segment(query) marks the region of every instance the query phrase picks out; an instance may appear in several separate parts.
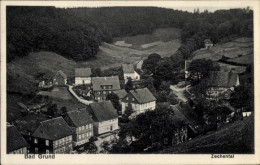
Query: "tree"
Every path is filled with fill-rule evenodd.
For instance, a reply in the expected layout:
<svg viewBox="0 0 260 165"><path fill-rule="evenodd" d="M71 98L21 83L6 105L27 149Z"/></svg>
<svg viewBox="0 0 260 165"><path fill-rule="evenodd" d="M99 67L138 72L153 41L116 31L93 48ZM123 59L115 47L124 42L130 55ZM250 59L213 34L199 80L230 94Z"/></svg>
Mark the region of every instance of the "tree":
<svg viewBox="0 0 260 165"><path fill-rule="evenodd" d="M67 113L67 109L64 105L62 108L61 106L61 114L63 114Z"/></svg>
<svg viewBox="0 0 260 165"><path fill-rule="evenodd" d="M58 110L57 105L58 104L53 104L47 108L47 115L54 117Z"/></svg>
<svg viewBox="0 0 260 165"><path fill-rule="evenodd" d="M118 95L115 94L115 93L111 93L107 95L106 100L110 100L112 103L114 107L117 111L118 114L121 114L122 112L122 105L120 104Z"/></svg>
<svg viewBox="0 0 260 165"><path fill-rule="evenodd" d="M128 80L125 86L125 90L128 92L133 89L133 83L131 77L128 77Z"/></svg>
<svg viewBox="0 0 260 165"><path fill-rule="evenodd" d="M209 77L210 71L218 71L220 68L218 64L217 63L213 63L211 60L201 59L196 59L191 62L189 67L188 70L190 72L190 76L188 78L193 84L197 84L198 83L203 79L207 77Z"/></svg>
<svg viewBox="0 0 260 165"><path fill-rule="evenodd" d="M92 70L91 78L92 77L100 77L102 73L100 69L101 68L96 68Z"/></svg>
<svg viewBox="0 0 260 165"><path fill-rule="evenodd" d="M129 102L125 109L125 115L128 117L134 112L131 104Z"/></svg>
<svg viewBox="0 0 260 165"><path fill-rule="evenodd" d="M171 105L175 105L179 103L179 101L176 95L172 93L172 95L171 93L168 97L168 101Z"/></svg>
<svg viewBox="0 0 260 165"><path fill-rule="evenodd" d="M175 76L174 75L174 69L172 61L171 62L170 58L165 58L159 62L155 67L155 71L154 72L153 77L156 83L157 84L154 84L157 89L160 85L162 81L169 81L174 80Z"/></svg>
<svg viewBox="0 0 260 165"><path fill-rule="evenodd" d="M103 148L104 153L108 153L110 150L109 143L107 141L103 141L100 146Z"/></svg>
<svg viewBox="0 0 260 165"><path fill-rule="evenodd" d="M87 150L88 153L92 153L95 154L96 153L98 149L95 143L95 141L98 139L96 137L92 136L91 138L90 136L89 142L84 145L84 149Z"/></svg>
<svg viewBox="0 0 260 165"><path fill-rule="evenodd" d="M142 69L144 70L151 71L149 72L154 73L155 67L160 60L161 60L161 56L159 54L153 53L154 54L150 54L147 59L146 58L143 62Z"/></svg>
<svg viewBox="0 0 260 165"><path fill-rule="evenodd" d="M253 98L253 94L250 89L247 88L243 86L239 86L235 88L233 93L231 93L229 101L232 107L237 108L241 110L242 112L243 108L245 108L249 106L254 104Z"/></svg>
<svg viewBox="0 0 260 165"><path fill-rule="evenodd" d="M146 78L148 79L142 79L141 86L143 88L147 87L145 88L148 88L154 95L156 92L156 90L154 86L154 79L151 77Z"/></svg>

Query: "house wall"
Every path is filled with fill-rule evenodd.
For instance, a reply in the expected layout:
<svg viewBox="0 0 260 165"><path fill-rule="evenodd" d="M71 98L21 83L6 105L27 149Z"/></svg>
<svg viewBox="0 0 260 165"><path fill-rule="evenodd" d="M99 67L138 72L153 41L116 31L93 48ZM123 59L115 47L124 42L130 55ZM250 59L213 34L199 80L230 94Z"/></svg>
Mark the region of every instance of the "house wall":
<svg viewBox="0 0 260 165"><path fill-rule="evenodd" d="M112 93L112 90L102 90L100 91L95 91L93 92L94 98L95 100L99 101L106 100L106 96L110 93Z"/></svg>
<svg viewBox="0 0 260 165"><path fill-rule="evenodd" d="M115 118L113 119L101 122L95 122L94 125L94 135L97 135L105 133L119 129L118 122L118 118Z"/></svg>
<svg viewBox="0 0 260 165"><path fill-rule="evenodd" d="M93 124L86 124L88 125L83 125L79 127L76 128L75 132L75 136L73 136L73 139L74 147L77 146L84 144L90 141L89 140L89 139L92 135L93 137Z"/></svg>
<svg viewBox="0 0 260 165"><path fill-rule="evenodd" d="M148 102L149 103L140 104L135 102L126 102L122 101L122 114L126 113L125 112L125 110L128 105L128 103L129 103L133 106L132 107L136 114L142 113L146 111L147 110L154 110L156 105L156 101Z"/></svg>
<svg viewBox="0 0 260 165"><path fill-rule="evenodd" d="M91 77L75 77L75 83L76 85L85 84L91 84Z"/></svg>
<svg viewBox="0 0 260 165"><path fill-rule="evenodd" d="M53 141L51 140L34 137L31 138L30 145L30 153L39 154L58 154L69 153L71 152L73 148L72 147L72 135Z"/></svg>
<svg viewBox="0 0 260 165"><path fill-rule="evenodd" d="M128 80L128 77L131 77L132 80L140 80L140 75L138 73L134 71L134 73L124 73L124 78L126 84Z"/></svg>
<svg viewBox="0 0 260 165"><path fill-rule="evenodd" d="M136 66L136 68L141 70L142 69L143 61L144 60L142 60L138 62Z"/></svg>
<svg viewBox="0 0 260 165"><path fill-rule="evenodd" d="M23 147L23 148L18 149L8 153L9 154L27 154L27 147Z"/></svg>

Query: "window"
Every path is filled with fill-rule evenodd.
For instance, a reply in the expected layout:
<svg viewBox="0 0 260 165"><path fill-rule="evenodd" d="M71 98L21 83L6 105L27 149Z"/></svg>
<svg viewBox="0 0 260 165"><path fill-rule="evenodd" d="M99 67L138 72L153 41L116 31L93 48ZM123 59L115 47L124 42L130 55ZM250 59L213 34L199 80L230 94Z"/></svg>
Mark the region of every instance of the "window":
<svg viewBox="0 0 260 165"><path fill-rule="evenodd" d="M103 94L106 94L106 91L103 91Z"/></svg>
<svg viewBox="0 0 260 165"><path fill-rule="evenodd" d="M101 93L98 91L97 94L98 95Z"/></svg>
<svg viewBox="0 0 260 165"><path fill-rule="evenodd" d="M84 139L85 135L86 134L82 134L82 139Z"/></svg>
<svg viewBox="0 0 260 165"><path fill-rule="evenodd" d="M49 154L49 150L46 149L46 154Z"/></svg>
<svg viewBox="0 0 260 165"><path fill-rule="evenodd" d="M89 137L90 137L92 133L90 131L89 133Z"/></svg>
<svg viewBox="0 0 260 165"><path fill-rule="evenodd" d="M112 91L108 91L109 95L111 92Z"/></svg>
<svg viewBox="0 0 260 165"><path fill-rule="evenodd" d="M128 97L126 97L126 100L128 100Z"/></svg>
<svg viewBox="0 0 260 165"><path fill-rule="evenodd" d="M81 127L79 127L79 131L81 131Z"/></svg>
<svg viewBox="0 0 260 165"><path fill-rule="evenodd" d="M82 130L84 130L84 126L82 126Z"/></svg>
<svg viewBox="0 0 260 165"><path fill-rule="evenodd" d="M91 126L93 125L89 124L89 128L93 127Z"/></svg>
<svg viewBox="0 0 260 165"><path fill-rule="evenodd" d="M133 101L135 101L133 97L132 100Z"/></svg>
<svg viewBox="0 0 260 165"><path fill-rule="evenodd" d="M45 142L46 146L49 146L49 140L46 140Z"/></svg>
<svg viewBox="0 0 260 165"><path fill-rule="evenodd" d="M38 152L38 148L36 146L35 151L36 155Z"/></svg>
<svg viewBox="0 0 260 165"><path fill-rule="evenodd" d="M81 135L79 135L79 139L81 139Z"/></svg>
<svg viewBox="0 0 260 165"><path fill-rule="evenodd" d="M36 137L34 140L35 145L36 144L38 143L38 139Z"/></svg>

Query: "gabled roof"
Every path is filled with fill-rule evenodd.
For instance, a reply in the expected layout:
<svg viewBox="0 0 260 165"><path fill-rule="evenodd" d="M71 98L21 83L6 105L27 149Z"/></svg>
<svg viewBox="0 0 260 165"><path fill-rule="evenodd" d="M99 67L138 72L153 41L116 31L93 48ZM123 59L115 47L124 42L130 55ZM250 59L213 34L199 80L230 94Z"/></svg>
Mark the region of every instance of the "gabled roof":
<svg viewBox="0 0 260 165"><path fill-rule="evenodd" d="M91 75L91 68L75 68L75 77L90 77Z"/></svg>
<svg viewBox="0 0 260 165"><path fill-rule="evenodd" d="M93 116L94 121L102 122L103 121L112 120L110 119L118 118L117 111L113 106L114 105L110 102L112 101L102 101L104 102L99 102L90 104L89 107L90 112Z"/></svg>
<svg viewBox="0 0 260 165"><path fill-rule="evenodd" d="M25 147L27 147L27 143L20 133L19 132L16 127L12 125L8 125L7 128L7 153L11 152L18 149Z"/></svg>
<svg viewBox="0 0 260 165"><path fill-rule="evenodd" d="M118 90L120 89L120 85L118 76L112 76L110 77L92 77L92 79L93 91L106 90ZM102 89L101 86L104 85L112 85L112 89Z"/></svg>
<svg viewBox="0 0 260 165"><path fill-rule="evenodd" d="M146 103L154 101L156 101L156 99L153 95L148 88L142 88L140 89L130 90L129 93L131 93L135 99L136 99L138 103L143 104L141 103Z"/></svg>
<svg viewBox="0 0 260 165"><path fill-rule="evenodd" d="M115 93L117 96L118 94L119 99L120 99L124 98L127 94L128 93L124 90L126 89L120 89L122 90L117 90L112 92Z"/></svg>
<svg viewBox="0 0 260 165"><path fill-rule="evenodd" d="M71 129L64 119L62 117L58 117L56 118L55 118L41 122L38 128L36 129L32 135L34 137L35 137L52 140L57 140L73 134L73 133Z"/></svg>
<svg viewBox="0 0 260 165"><path fill-rule="evenodd" d="M67 75L61 70L60 70L56 73L55 78L57 75L61 75L64 79L67 79Z"/></svg>
<svg viewBox="0 0 260 165"><path fill-rule="evenodd" d="M132 64L122 64L123 73L134 73L134 68Z"/></svg>
<svg viewBox="0 0 260 165"><path fill-rule="evenodd" d="M188 103L182 103L181 105L177 104L176 105L172 105L171 107L174 113L174 122L179 123L177 122L181 122L190 126L194 133L198 133L196 132L199 131L199 127L196 126L199 126L198 116L196 114L193 110Z"/></svg>
<svg viewBox="0 0 260 165"><path fill-rule="evenodd" d="M205 39L204 42L204 44L213 44L211 40L209 39Z"/></svg>
<svg viewBox="0 0 260 165"><path fill-rule="evenodd" d="M90 116L89 113L86 109L82 109L84 110L78 110L67 112L64 118L68 123L69 125L71 124L76 127L83 126L81 125L86 125L91 123L95 123L94 122ZM70 122L67 121L67 118L71 119L70 120Z"/></svg>
<svg viewBox="0 0 260 165"><path fill-rule="evenodd" d="M208 80L209 86L216 87L224 87L231 88L229 87L240 85L238 84L237 84L239 80L238 73L229 72L217 71L214 71L210 72L210 75Z"/></svg>

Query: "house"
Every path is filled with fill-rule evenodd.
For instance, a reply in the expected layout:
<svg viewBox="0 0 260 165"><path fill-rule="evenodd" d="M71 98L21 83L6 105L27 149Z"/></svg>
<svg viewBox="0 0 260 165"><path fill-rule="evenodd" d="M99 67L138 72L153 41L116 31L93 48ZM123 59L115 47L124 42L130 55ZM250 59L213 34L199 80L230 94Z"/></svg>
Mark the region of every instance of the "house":
<svg viewBox="0 0 260 165"><path fill-rule="evenodd" d="M120 88L120 84L118 76L113 76L109 77L92 77L92 90L93 98L98 101L105 100L106 100L106 98L107 94L112 93L112 91L118 90L122 89Z"/></svg>
<svg viewBox="0 0 260 165"><path fill-rule="evenodd" d="M56 74L53 79L53 85L63 86L67 84L67 76L63 71L59 70Z"/></svg>
<svg viewBox="0 0 260 165"><path fill-rule="evenodd" d="M124 89L120 89L122 90L117 90L112 92L117 95L119 99L120 103L121 101L127 94L126 90Z"/></svg>
<svg viewBox="0 0 260 165"><path fill-rule="evenodd" d="M156 99L153 95L149 90L148 88L142 88L140 89L130 90L126 96L122 99L122 112L124 115L127 106L130 105L131 105L134 112L135 112L134 115L145 112L147 110L154 110L156 105Z"/></svg>
<svg viewBox="0 0 260 165"><path fill-rule="evenodd" d="M213 46L213 44L211 40L209 39L205 39L204 42L205 48L207 49Z"/></svg>
<svg viewBox="0 0 260 165"><path fill-rule="evenodd" d="M197 115L189 104L189 103L180 102L179 104L173 105L170 106L174 113L173 120L174 120L174 124L180 127L174 132L174 136L173 141L175 141L175 143L181 143L188 140L190 138L192 138L199 134L202 130L202 128Z"/></svg>
<svg viewBox="0 0 260 165"><path fill-rule="evenodd" d="M141 60L136 63L135 66L136 64L136 69L142 70L143 60L142 58Z"/></svg>
<svg viewBox="0 0 260 165"><path fill-rule="evenodd" d="M91 84L91 68L75 68L75 83L76 85L85 84Z"/></svg>
<svg viewBox="0 0 260 165"><path fill-rule="evenodd" d="M190 74L188 70L191 62L193 61L191 60L185 60L185 79L187 79L188 78Z"/></svg>
<svg viewBox="0 0 260 165"><path fill-rule="evenodd" d="M97 135L110 132L119 129L118 124L118 119L117 110L114 108L112 103L110 102L112 101L105 101L101 102L93 103L88 106L88 110L92 117L94 121L94 134Z"/></svg>
<svg viewBox="0 0 260 165"><path fill-rule="evenodd" d="M246 112L242 112L243 117L247 117L251 116L252 112L248 111Z"/></svg>
<svg viewBox="0 0 260 165"><path fill-rule="evenodd" d="M88 142L90 137L93 136L93 126L94 122L86 109L81 109L83 110L78 110L67 112L63 117L65 121L66 121L73 131L73 138L72 136L73 145L74 147L82 145Z"/></svg>
<svg viewBox="0 0 260 165"><path fill-rule="evenodd" d="M132 79L132 81L136 81L140 80L140 76L134 69L133 65L131 64L123 64L122 66L124 77L125 83L127 83L129 77L130 78Z"/></svg>
<svg viewBox="0 0 260 165"><path fill-rule="evenodd" d="M27 146L28 146L26 141L14 125L7 125L7 154L27 154Z"/></svg>
<svg viewBox="0 0 260 165"><path fill-rule="evenodd" d="M73 132L69 125L66 122L62 117L58 117L52 119L40 122L40 123L36 130L32 133L31 138L32 136L30 143L30 152L37 154L62 154L69 153L71 152L73 147L72 144L72 140Z"/></svg>
<svg viewBox="0 0 260 165"><path fill-rule="evenodd" d="M239 76L238 73L235 73L231 71L227 72L221 71L211 71L209 77L206 81L207 81L207 86L208 86L206 94L208 99L229 99L230 95L233 91L235 86L239 86L240 84Z"/></svg>

